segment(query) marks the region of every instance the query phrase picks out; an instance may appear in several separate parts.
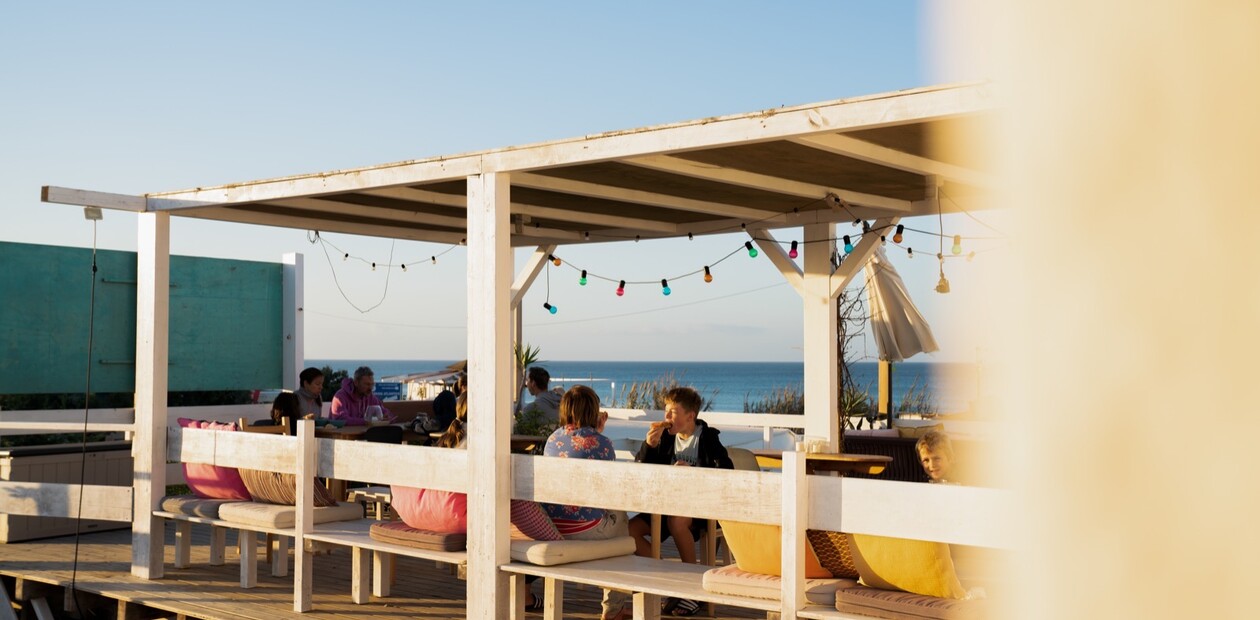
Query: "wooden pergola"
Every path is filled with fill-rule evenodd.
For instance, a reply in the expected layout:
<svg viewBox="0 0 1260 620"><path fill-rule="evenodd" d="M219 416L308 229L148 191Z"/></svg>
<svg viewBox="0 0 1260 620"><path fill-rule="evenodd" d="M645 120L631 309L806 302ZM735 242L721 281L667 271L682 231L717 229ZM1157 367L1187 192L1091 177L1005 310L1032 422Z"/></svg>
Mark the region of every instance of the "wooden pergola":
<svg viewBox="0 0 1260 620"><path fill-rule="evenodd" d="M164 489L169 281L169 217L176 216L467 245L470 408L493 423L473 425L469 445L471 475L469 548L468 612L471 617L493 617L506 598L507 578L496 568L506 561L511 471L508 444L511 428L514 330L520 331L520 299L557 245L746 231L804 300L805 434L839 442L836 299L875 250L880 235L865 235L838 269L830 259L836 223L860 219L879 231L909 217L952 212L958 203L981 209L992 184L981 156L965 142L993 120L996 98L984 84L934 87L609 133L547 143L354 169L136 196L51 187L42 190L45 202L127 210L139 213L135 445L135 521L133 525L133 574L146 576L161 565L161 546L149 544L155 525L151 515ZM799 266L774 239L774 229L803 228L803 260ZM518 272L513 263L513 247L538 248ZM286 358L286 380L294 384L301 360L300 353Z"/></svg>

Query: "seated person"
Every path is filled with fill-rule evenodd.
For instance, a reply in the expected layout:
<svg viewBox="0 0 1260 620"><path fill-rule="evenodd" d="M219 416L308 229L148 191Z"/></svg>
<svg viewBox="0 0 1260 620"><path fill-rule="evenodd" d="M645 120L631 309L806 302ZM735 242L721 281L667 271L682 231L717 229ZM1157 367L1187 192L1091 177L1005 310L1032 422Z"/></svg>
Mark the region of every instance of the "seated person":
<svg viewBox="0 0 1260 620"><path fill-rule="evenodd" d="M556 423L559 415L559 406L561 399L561 394L547 389L551 378L548 371L541 367L535 366L529 368L527 372L526 388L530 395L534 397L533 401L521 409L525 412L538 411L541 415L543 421Z"/></svg>
<svg viewBox="0 0 1260 620"><path fill-rule="evenodd" d="M665 421L653 423L636 457L637 462L667 465L733 469L733 464L719 438L720 431L709 427L697 417L703 401L693 388L679 387L668 391L665 396ZM661 542L673 535L682 562L695 564L697 560L695 545L696 539L706 528L707 520L683 516L662 516ZM651 529L651 514L641 513L631 520L629 530L636 542L636 556L651 557L651 546L648 540ZM696 601L681 599L671 599L666 602L666 610L676 616L691 616L699 612L700 604ZM671 490L682 494L686 490Z"/></svg>
<svg viewBox="0 0 1260 620"><path fill-rule="evenodd" d="M560 400L558 412L560 427L553 432L545 444L544 455L578 459L615 460L615 452L612 442L601 432L607 420L607 414L600 411L600 400L594 389L579 384L568 390ZM565 539L598 540L627 536L627 521L625 512L598 508L543 503L543 507ZM625 593L605 589L602 604L602 618L623 618L627 614Z"/></svg>
<svg viewBox="0 0 1260 620"><path fill-rule="evenodd" d="M299 376L300 388L294 392L299 400L299 410L302 417L322 418L322 394L325 377L320 368L308 367L301 372Z"/></svg>
<svg viewBox="0 0 1260 620"><path fill-rule="evenodd" d="M433 416L437 423L438 431L445 431L456 417L456 400L466 391L467 383L467 377L465 373L459 373L454 382L451 389L445 389L433 400Z"/></svg>
<svg viewBox="0 0 1260 620"><path fill-rule="evenodd" d="M269 419L257 420L252 423L253 426L277 426L281 424L284 417L288 417L289 430L288 435L296 436L297 421L300 413L299 406L299 398L294 393L282 392L274 399Z"/></svg>
<svg viewBox="0 0 1260 620"><path fill-rule="evenodd" d="M930 477L930 483L947 484L959 484L951 478L955 462L954 455L951 441L947 435L938 431L930 431L918 439L916 443L916 449L925 472Z"/></svg>
<svg viewBox="0 0 1260 620"><path fill-rule="evenodd" d="M334 395L330 414L330 418L334 420L344 420L347 425L366 425L366 418L370 407L375 406L380 407L383 418L391 422L396 418L384 407L379 399L373 394L374 374L370 367L364 366L354 370L353 379L348 378L342 379L342 388Z"/></svg>

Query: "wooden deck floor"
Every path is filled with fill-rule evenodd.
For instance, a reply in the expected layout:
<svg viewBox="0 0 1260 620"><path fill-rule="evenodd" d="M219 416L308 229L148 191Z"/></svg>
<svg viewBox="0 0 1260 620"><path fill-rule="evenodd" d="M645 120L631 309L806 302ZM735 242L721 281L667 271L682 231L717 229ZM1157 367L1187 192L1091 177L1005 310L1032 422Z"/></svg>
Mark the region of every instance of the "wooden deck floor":
<svg viewBox="0 0 1260 620"><path fill-rule="evenodd" d="M291 618L461 618L465 616L465 583L431 562L408 558L397 558L397 579L390 598L372 598L368 604L356 605L350 601L350 553L345 547L315 558L314 609L301 615L292 611L292 557L289 577L271 577L261 556L257 588L241 590L234 535L229 533L228 559L224 566L208 566L209 529L195 526L191 568L173 569L173 524L167 524L166 576L160 580L148 581L130 576L130 531L101 532L82 536L79 548L77 589L169 612L170 616L224 620ZM0 575L65 587L70 584L74 555L74 538L70 537L0 545ZM600 591L571 585L566 588L565 618L598 619ZM716 618L762 618L763 613L719 606ZM541 584L535 584L535 592L541 593ZM667 543L666 553L674 551Z"/></svg>

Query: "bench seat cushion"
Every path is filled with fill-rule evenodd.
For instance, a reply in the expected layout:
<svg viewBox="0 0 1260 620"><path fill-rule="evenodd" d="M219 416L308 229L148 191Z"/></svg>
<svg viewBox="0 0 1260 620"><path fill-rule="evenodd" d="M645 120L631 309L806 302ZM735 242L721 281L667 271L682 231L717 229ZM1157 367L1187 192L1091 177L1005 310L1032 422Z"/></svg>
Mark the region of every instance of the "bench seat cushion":
<svg viewBox="0 0 1260 620"><path fill-rule="evenodd" d="M222 506L219 511L220 519L234 523L278 529L288 529L295 527L296 517L294 506L288 506L255 502L234 502ZM335 506L313 508L313 522L317 524L338 521L358 520L364 517L362 506L356 503L342 503Z"/></svg>
<svg viewBox="0 0 1260 620"><path fill-rule="evenodd" d="M781 577L747 572L739 569L737 565L732 564L708 570L703 575L702 586L705 590L713 593L777 601L781 599ZM806 579L805 586L806 599L813 604L831 606L836 600L836 593L839 588L857 586L856 581L849 579Z"/></svg>
<svg viewBox="0 0 1260 620"><path fill-rule="evenodd" d="M193 495L165 496L161 502L161 509L166 512L187 516L214 519L219 519L220 507L225 504L241 502L238 500L206 499Z"/></svg>
<svg viewBox="0 0 1260 620"><path fill-rule="evenodd" d="M602 540L576 540L542 541L515 540L511 542L510 558L514 560L542 566L549 566L628 555L635 553L635 543L632 537L626 536Z"/></svg>
<svg viewBox="0 0 1260 620"><path fill-rule="evenodd" d="M835 606L838 611L893 620L982 620L988 616L987 611L988 605L986 600L969 600L941 598L860 586L837 589L835 597Z"/></svg>
<svg viewBox="0 0 1260 620"><path fill-rule="evenodd" d="M463 533L446 533L414 528L400 521L374 523L370 529L370 536L375 540L428 550L441 551L461 551L466 549L467 536Z"/></svg>

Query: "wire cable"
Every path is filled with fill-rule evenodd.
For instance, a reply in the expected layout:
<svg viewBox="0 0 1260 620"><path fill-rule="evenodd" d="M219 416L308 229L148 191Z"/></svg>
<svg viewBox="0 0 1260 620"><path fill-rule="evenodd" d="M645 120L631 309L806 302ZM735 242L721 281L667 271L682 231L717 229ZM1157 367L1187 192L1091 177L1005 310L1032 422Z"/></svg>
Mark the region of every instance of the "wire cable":
<svg viewBox="0 0 1260 620"><path fill-rule="evenodd" d="M83 423L81 435L81 459L79 477L79 496L74 518L75 526L75 537L70 591L81 616L83 608L77 588L77 570L80 552L81 518L85 484L89 417L90 412L92 357L94 341L94 323L95 293L98 269L97 258L97 219L92 221L93 232L91 278L89 297L89 311L86 374L85 383Z"/></svg>

